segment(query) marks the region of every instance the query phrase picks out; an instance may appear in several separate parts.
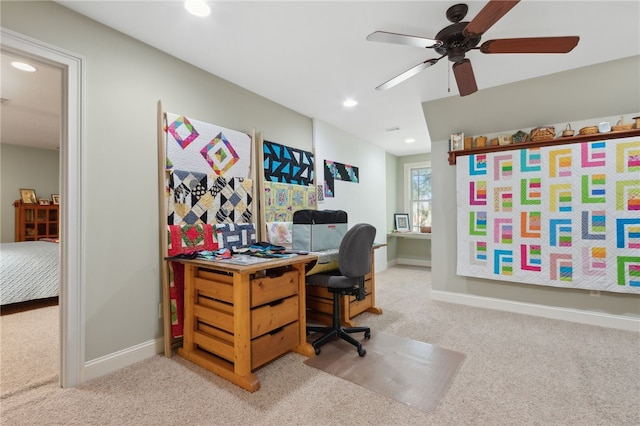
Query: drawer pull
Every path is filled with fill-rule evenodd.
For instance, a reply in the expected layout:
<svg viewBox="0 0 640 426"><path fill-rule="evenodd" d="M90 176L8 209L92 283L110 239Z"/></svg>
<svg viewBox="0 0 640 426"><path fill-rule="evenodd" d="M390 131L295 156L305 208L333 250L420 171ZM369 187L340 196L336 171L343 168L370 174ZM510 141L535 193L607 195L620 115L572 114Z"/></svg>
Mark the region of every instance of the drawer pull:
<svg viewBox="0 0 640 426"><path fill-rule="evenodd" d="M274 335L280 333L284 328L284 326L282 326L278 328L273 330L267 334Z"/></svg>

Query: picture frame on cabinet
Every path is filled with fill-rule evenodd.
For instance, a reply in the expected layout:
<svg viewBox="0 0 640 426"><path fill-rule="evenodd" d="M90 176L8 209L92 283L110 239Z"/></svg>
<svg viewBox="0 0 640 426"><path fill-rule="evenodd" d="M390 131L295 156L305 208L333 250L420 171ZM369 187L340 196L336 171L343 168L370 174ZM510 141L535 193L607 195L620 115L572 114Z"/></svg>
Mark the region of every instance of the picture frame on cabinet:
<svg viewBox="0 0 640 426"><path fill-rule="evenodd" d="M51 195L52 199L52 204L55 205L59 205L60 203L60 198L59 194L53 194Z"/></svg>
<svg viewBox="0 0 640 426"><path fill-rule="evenodd" d="M460 133L455 133L451 134L449 144L450 151L459 151L464 149L464 133L462 132L458 132Z"/></svg>
<svg viewBox="0 0 640 426"><path fill-rule="evenodd" d="M21 199L23 204L38 204L38 200L34 189L20 189Z"/></svg>
<svg viewBox="0 0 640 426"><path fill-rule="evenodd" d="M395 230L398 232L411 232L409 214L403 213L395 213L394 216Z"/></svg>
<svg viewBox="0 0 640 426"><path fill-rule="evenodd" d="M50 205L50 200L46 199L40 199L39 201L39 205L43 205L46 206Z"/></svg>

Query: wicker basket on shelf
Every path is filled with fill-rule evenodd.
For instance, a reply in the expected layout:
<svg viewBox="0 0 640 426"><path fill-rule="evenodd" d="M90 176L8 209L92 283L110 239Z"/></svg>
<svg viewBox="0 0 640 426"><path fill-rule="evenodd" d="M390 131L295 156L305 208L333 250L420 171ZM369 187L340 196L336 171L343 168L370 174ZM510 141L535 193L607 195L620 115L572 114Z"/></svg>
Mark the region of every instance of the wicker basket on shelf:
<svg viewBox="0 0 640 426"><path fill-rule="evenodd" d="M547 126L545 127L538 127L531 130L530 141L534 142L548 140L555 138L555 128L552 126Z"/></svg>
<svg viewBox="0 0 640 426"><path fill-rule="evenodd" d="M596 126L588 126L580 129L579 132L580 135L586 135L595 134L599 133L598 127Z"/></svg>
<svg viewBox="0 0 640 426"><path fill-rule="evenodd" d="M631 130L633 127L633 123L624 123L624 119L621 115L621 118L616 125L611 126L611 130L614 131L618 131Z"/></svg>

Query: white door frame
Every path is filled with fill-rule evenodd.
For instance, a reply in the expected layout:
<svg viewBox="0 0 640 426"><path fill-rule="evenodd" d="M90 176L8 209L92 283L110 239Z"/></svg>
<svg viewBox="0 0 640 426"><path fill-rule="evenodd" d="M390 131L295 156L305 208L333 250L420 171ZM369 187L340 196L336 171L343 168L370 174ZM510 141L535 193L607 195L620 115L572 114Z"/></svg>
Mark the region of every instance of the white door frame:
<svg viewBox="0 0 640 426"><path fill-rule="evenodd" d="M84 303L83 209L82 199L83 187L83 139L84 81L85 59L78 55L1 27L1 47L3 51L16 53L49 63L62 69L62 113L60 157L60 194L62 202L60 208L60 256L59 279L60 326L60 385L65 388L75 386L84 382L85 340Z"/></svg>

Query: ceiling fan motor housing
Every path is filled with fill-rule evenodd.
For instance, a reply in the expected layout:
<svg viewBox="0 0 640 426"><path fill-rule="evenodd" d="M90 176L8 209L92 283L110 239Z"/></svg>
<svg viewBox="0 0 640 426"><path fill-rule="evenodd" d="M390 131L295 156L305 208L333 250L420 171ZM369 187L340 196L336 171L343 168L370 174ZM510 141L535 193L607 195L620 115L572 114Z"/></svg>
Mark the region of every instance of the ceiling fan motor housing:
<svg viewBox="0 0 640 426"><path fill-rule="evenodd" d="M442 55L447 55L449 60L456 63L464 59L466 52L477 46L481 39L481 36L467 38L463 35L463 31L469 22L458 22L444 28L436 35L435 39L441 41L443 45L433 48Z"/></svg>

